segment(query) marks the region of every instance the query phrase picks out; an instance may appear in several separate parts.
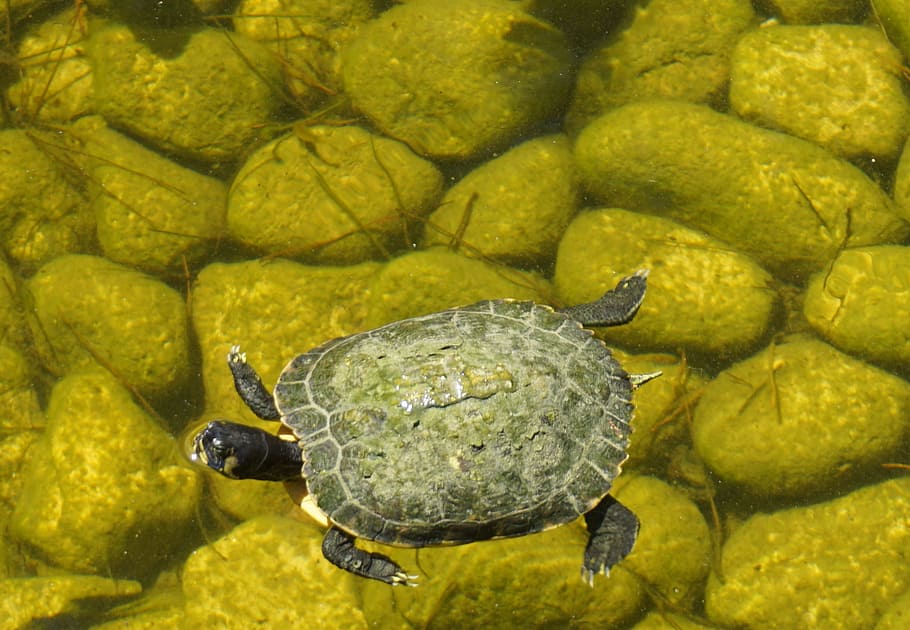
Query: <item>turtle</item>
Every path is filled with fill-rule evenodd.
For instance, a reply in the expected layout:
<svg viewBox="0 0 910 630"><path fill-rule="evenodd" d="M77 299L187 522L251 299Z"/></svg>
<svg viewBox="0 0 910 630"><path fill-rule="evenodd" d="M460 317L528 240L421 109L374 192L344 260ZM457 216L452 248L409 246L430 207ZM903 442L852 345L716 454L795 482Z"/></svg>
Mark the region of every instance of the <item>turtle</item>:
<svg viewBox="0 0 910 630"><path fill-rule="evenodd" d="M299 505L327 529L321 548L327 561L356 575L395 585L415 585L415 578L387 556L357 547L356 537L403 548L461 544L488 539L521 536L569 523L584 515L589 535L582 562L582 578L592 586L595 573L606 574L633 549L640 525L635 514L608 493L627 456L633 390L661 373L629 374L588 327L624 325L636 315L646 293L647 269L626 277L596 301L559 310L533 302L504 299L490 300L394 322L372 330L332 340L291 359L270 394L238 345L231 348L227 358L237 394L258 418L282 423L276 433L222 419L212 420L192 436L190 459L230 478L306 483Z"/></svg>

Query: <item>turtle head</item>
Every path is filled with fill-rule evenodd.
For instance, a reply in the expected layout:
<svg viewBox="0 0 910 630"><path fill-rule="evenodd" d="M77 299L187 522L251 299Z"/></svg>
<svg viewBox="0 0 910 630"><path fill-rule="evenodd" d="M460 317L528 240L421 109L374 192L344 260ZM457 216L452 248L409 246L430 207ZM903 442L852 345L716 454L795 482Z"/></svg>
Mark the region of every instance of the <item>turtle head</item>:
<svg viewBox="0 0 910 630"><path fill-rule="evenodd" d="M283 440L260 429L227 421L215 420L208 423L194 435L189 455L191 462L204 465L232 479L254 479L274 481L281 481L300 478L302 465L301 451L296 441Z"/></svg>

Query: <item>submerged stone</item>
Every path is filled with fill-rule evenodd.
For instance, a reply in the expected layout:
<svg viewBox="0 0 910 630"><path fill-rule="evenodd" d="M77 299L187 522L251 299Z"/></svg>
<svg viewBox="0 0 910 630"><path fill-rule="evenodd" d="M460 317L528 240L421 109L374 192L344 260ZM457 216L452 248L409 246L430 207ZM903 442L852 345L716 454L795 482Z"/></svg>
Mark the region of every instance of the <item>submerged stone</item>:
<svg viewBox="0 0 910 630"><path fill-rule="evenodd" d="M897 157L910 129L910 100L904 92L901 76L894 70L902 64L900 52L890 44L880 30L861 26L825 24L816 26L779 26L760 29L745 35L737 44L733 56L729 96L731 106L742 118L804 138L847 158L871 157L891 162Z"/></svg>
<svg viewBox="0 0 910 630"><path fill-rule="evenodd" d="M371 286L372 301L366 322L366 328L373 328L387 323L469 304L486 299L510 298L542 302L548 286L545 280L533 274L471 258L441 247L402 255L385 264L376 276Z"/></svg>
<svg viewBox="0 0 910 630"><path fill-rule="evenodd" d="M447 191L439 206L427 219L423 240L425 245L452 244L467 256L484 257L531 267L549 264L561 235L577 208L578 196L568 139L562 135L549 135L529 140L473 170Z"/></svg>
<svg viewBox="0 0 910 630"><path fill-rule="evenodd" d="M558 112L567 95L571 74L569 48L562 34L552 26L525 13L517 4L503 0L465 0L455 3L445 0L429 0L398 4L364 26L357 37L346 47L343 56L344 87L354 106L385 133L409 144L418 154L450 159L466 159L484 156L507 145Z"/></svg>
<svg viewBox="0 0 910 630"><path fill-rule="evenodd" d="M634 9L633 22L615 37L610 37L584 59L579 70L575 91L566 124L571 133L576 133L593 119L610 109L630 102L653 98L670 98L699 103L720 103L725 100L730 70L730 55L737 40L756 20L752 5L748 0L728 0L720 3L709 0L652 0Z"/></svg>
<svg viewBox="0 0 910 630"><path fill-rule="evenodd" d="M182 575L185 603L185 623L187 627L214 627L243 630L255 626L279 628L296 626L304 619L308 627L327 628L366 629L368 625L354 589L355 577L339 570L323 558L321 550L322 532L313 525L275 516L264 516L244 522L218 540L195 551L186 562Z"/></svg>
<svg viewBox="0 0 910 630"><path fill-rule="evenodd" d="M889 40L900 49L906 59L910 56L910 5L904 0L874 0L874 16L885 32ZM852 0L857 3L862 4L859 0ZM803 0L810 3L810 0Z"/></svg>
<svg viewBox="0 0 910 630"><path fill-rule="evenodd" d="M25 309L21 299L20 279L6 261L0 254L0 331L2 331L2 342L20 350L25 350L31 343L30 331L25 319Z"/></svg>
<svg viewBox="0 0 910 630"><path fill-rule="evenodd" d="M11 532L49 563L71 571L143 577L153 574L171 555L182 548L190 533L201 488L197 475L180 461L175 440L134 402L129 392L110 374L96 369L67 376L54 387L47 411L47 429L36 446L29 450L23 472L23 486L11 522Z"/></svg>
<svg viewBox="0 0 910 630"><path fill-rule="evenodd" d="M442 175L432 163L417 156L403 143L377 135L357 126L300 126L296 130L263 146L250 156L235 177L229 193L227 222L231 237L261 252L332 264L352 264L373 258L388 258L391 252L404 246L409 222L416 224L436 203L442 191Z"/></svg>
<svg viewBox="0 0 910 630"><path fill-rule="evenodd" d="M142 591L141 583L129 580L116 580L97 576L64 574L45 577L28 577L0 580L0 618L5 628L22 628L45 627L57 620L67 619L76 628L80 618L89 618L114 600L131 598Z"/></svg>
<svg viewBox="0 0 910 630"><path fill-rule="evenodd" d="M707 526L697 507L681 494L656 478L620 476L613 493L638 515L642 524L639 539L628 558L611 572L608 579L596 578L592 589L578 577L587 533L582 522L523 537L489 541L454 547L435 547L403 551L391 549L392 554L421 569L418 588L398 591L379 583L362 583L365 614L385 627L397 627L407 622L422 627L572 627L597 629L629 623L645 604L645 591L636 574L676 605L688 606L700 589L708 570L709 549ZM384 552L390 548L374 547Z"/></svg>
<svg viewBox="0 0 910 630"><path fill-rule="evenodd" d="M268 50L239 34L211 28L179 28L167 31L156 31L155 37L142 41L126 25L111 25L94 33L89 42L88 53L93 65L95 109L113 126L127 130L161 149L175 153L187 159L217 162L237 159L259 136L262 123L268 122L276 112L279 102L272 92L272 86L280 81L277 61Z"/></svg>
<svg viewBox="0 0 910 630"><path fill-rule="evenodd" d="M804 282L808 274L821 268L843 248L902 241L910 230L883 191L856 167L813 144L788 135L756 127L703 106L673 101L648 101L619 107L595 120L581 132L575 147L576 163L584 185L596 197L620 207L662 215L706 232L753 257L776 275L794 282Z"/></svg>
<svg viewBox="0 0 910 630"><path fill-rule="evenodd" d="M734 356L749 352L767 334L778 299L771 276L748 257L711 237L664 218L614 208L589 210L576 217L564 234L559 247L553 282L563 303L570 305L593 301L614 285L616 280L639 269L649 269L648 295L635 319L627 325L603 332L604 338L630 346L675 351L681 348L696 354Z"/></svg>
<svg viewBox="0 0 910 630"><path fill-rule="evenodd" d="M910 248L903 246L879 246L844 250L825 270L814 275L809 284L804 300L804 313L810 324L824 337L840 349L864 359L903 371L910 369L910 341L906 332L910 329Z"/></svg>
<svg viewBox="0 0 910 630"><path fill-rule="evenodd" d="M801 630L808 627L872 628L887 605L910 587L910 567L905 558L910 541L910 478L903 477L863 488L829 502L753 516L734 531L722 548L723 577L712 573L706 591L706 612L711 620L726 627L758 629L768 628Z"/></svg>
<svg viewBox="0 0 910 630"><path fill-rule="evenodd" d="M161 399L177 395L187 386L190 368L189 343L184 300L176 291L154 278L99 257L80 255L58 257L44 266L25 284L35 313L30 320L39 356L46 367L54 373L63 374L79 368L99 365L114 372L125 384L154 399Z"/></svg>
<svg viewBox="0 0 910 630"><path fill-rule="evenodd" d="M92 175L92 182L100 187L92 202L97 222L97 235L105 254L109 259L167 277L177 277L184 273L185 268L194 268L212 252L224 231L226 187L221 181L202 175L165 158L106 126L100 117L87 117L78 121L70 130L79 143L80 153Z"/></svg>
<svg viewBox="0 0 910 630"><path fill-rule="evenodd" d="M232 22L236 31L262 44L271 50L281 59L284 82L299 107L312 108L327 98L338 94L342 89L340 52L357 33L361 25L371 18L374 12L373 3L369 0L308 0L304 3L293 0L243 0L232 14Z"/></svg>
<svg viewBox="0 0 910 630"><path fill-rule="evenodd" d="M16 110L19 117L32 121L67 122L91 111L92 87L93 82L91 66L85 55L85 12L71 7L47 19L19 42L17 53L17 67L20 74L19 80L9 88L7 95L11 106Z"/></svg>
<svg viewBox="0 0 910 630"><path fill-rule="evenodd" d="M793 498L803 494L829 493L862 477L894 455L910 431L910 384L896 376L845 355L821 341L806 337L795 337L774 345L720 373L704 390L696 408L692 428L692 440L702 459L724 482L732 483L757 496Z"/></svg>
<svg viewBox="0 0 910 630"><path fill-rule="evenodd" d="M59 158L57 149L67 150L52 135L17 129L0 130L0 195L0 244L9 257L19 265L20 270L31 272L45 262L69 253L93 250L95 222L86 197L70 183L66 160Z"/></svg>
<svg viewBox="0 0 910 630"><path fill-rule="evenodd" d="M910 623L910 590L908 590L889 605L886 609L876 625L874 626L874 630L904 630Z"/></svg>
<svg viewBox="0 0 910 630"><path fill-rule="evenodd" d="M833 22L853 22L862 16L867 8L867 3L863 0L765 0L767 5L773 14L780 17L786 24L823 24Z"/></svg>
<svg viewBox="0 0 910 630"><path fill-rule="evenodd" d="M0 407L3 411L0 421L0 433L35 430L44 426L44 418L40 405L34 383L37 376L37 370L28 357L19 350L7 344L0 342L0 373L4 377L0 389Z"/></svg>

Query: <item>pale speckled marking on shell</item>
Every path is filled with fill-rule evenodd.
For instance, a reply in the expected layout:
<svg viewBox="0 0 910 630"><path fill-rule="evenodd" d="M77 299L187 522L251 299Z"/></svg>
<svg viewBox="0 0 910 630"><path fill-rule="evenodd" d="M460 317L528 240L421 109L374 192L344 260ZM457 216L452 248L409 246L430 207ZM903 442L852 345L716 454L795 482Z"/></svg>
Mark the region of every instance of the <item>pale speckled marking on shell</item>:
<svg viewBox="0 0 910 630"><path fill-rule="evenodd" d="M300 440L305 462L303 472L311 495L333 523L358 536L390 544L413 546L467 542L486 538L520 535L567 523L589 510L607 493L625 458L632 412L630 379L603 344L577 322L547 307L527 302L495 300L389 324L380 328L327 343L295 358L284 370L274 391L283 421Z"/></svg>

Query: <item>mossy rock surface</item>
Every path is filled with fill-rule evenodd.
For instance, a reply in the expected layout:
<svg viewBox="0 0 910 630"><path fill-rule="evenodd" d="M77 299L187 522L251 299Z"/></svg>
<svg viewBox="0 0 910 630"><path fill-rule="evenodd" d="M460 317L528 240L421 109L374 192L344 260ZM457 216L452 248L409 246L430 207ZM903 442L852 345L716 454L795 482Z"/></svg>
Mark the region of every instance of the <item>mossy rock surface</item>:
<svg viewBox="0 0 910 630"><path fill-rule="evenodd" d="M813 142L849 159L873 158L890 163L896 159L910 129L910 99L905 93L901 76L896 70L902 63L901 54L877 28L848 25L825 24L816 26L779 26L759 29L741 37L733 53L729 98L733 110L740 116L761 125L781 130Z"/></svg>
<svg viewBox="0 0 910 630"><path fill-rule="evenodd" d="M902 241L910 230L882 189L858 169L810 142L757 127L702 106L676 101L648 101L622 106L594 120L581 133L575 145L576 164L584 185L593 196L615 206L658 214L702 230L750 256L780 278L801 283L844 248Z"/></svg>
<svg viewBox="0 0 910 630"><path fill-rule="evenodd" d="M65 618L74 628L85 622L111 601L128 600L142 591L141 583L129 580L116 580L98 576L61 574L56 576L15 578L0 580L0 616L3 620L3 627L11 629L39 627Z"/></svg>
<svg viewBox="0 0 910 630"><path fill-rule="evenodd" d="M442 192L443 176L432 163L419 157L404 143L375 134L356 126L307 126L300 124L296 130L262 146L249 157L234 178L228 200L227 224L232 238L262 253L292 257L324 264L353 264L371 259L390 258L390 253L412 243L403 238L411 231L418 235L421 220L436 204Z"/></svg>
<svg viewBox="0 0 910 630"><path fill-rule="evenodd" d="M809 323L824 337L839 348L853 355L904 373L910 371L910 340L907 335L910 325L910 248L903 246L880 246L845 250L825 269L812 277L805 298L803 310Z"/></svg>
<svg viewBox="0 0 910 630"><path fill-rule="evenodd" d="M518 4L500 0L465 0L455 3L445 0L427 0L396 5L363 27L343 53L344 87L353 105L386 134L409 144L418 154L450 159L468 159L484 156L508 144L557 112L568 96L571 60L565 36L552 26L525 13Z"/></svg>
<svg viewBox="0 0 910 630"><path fill-rule="evenodd" d="M416 624L437 627L489 628L494 627L572 627L591 628L618 627L633 620L645 604L645 592L638 575L670 601L685 607L697 596L708 572L708 529L696 506L676 490L654 478L622 474L614 489L616 496L641 518L641 534L631 554L606 577L596 576L593 589L578 578L587 534L581 519L575 523L533 535L453 547L435 547L412 550L391 550L400 563L421 568L420 585L417 589L393 590L380 583L362 582L364 610L368 618L390 628Z"/></svg>
<svg viewBox="0 0 910 630"><path fill-rule="evenodd" d="M20 272L31 273L42 264L69 253L89 251L94 247L95 221L84 192L72 185L65 163L53 157L55 151L62 146L56 135L18 129L2 129L0 133L0 197L0 243L11 260L18 265Z"/></svg>
<svg viewBox="0 0 910 630"><path fill-rule="evenodd" d="M155 400L169 399L179 395L188 386L190 366L189 343L185 301L176 291L157 279L100 257L81 255L70 255L57 258L43 266L25 285L33 315L30 320L38 354L45 366L54 373L64 374L80 368L100 366L112 371L128 386Z"/></svg>
<svg viewBox="0 0 910 630"><path fill-rule="evenodd" d="M50 399L46 432L28 452L22 474L24 482L11 522L11 532L51 564L71 571L146 578L182 549L192 537L196 504L201 490L200 477L183 462L175 440L133 401L130 394L111 374L96 369L71 375L56 383Z"/></svg>
<svg viewBox="0 0 910 630"><path fill-rule="evenodd" d="M707 586L706 613L712 621L723 626L754 629L771 628L801 630L808 627L873 628L888 605L910 587L910 566L906 561L906 550L910 544L910 478L904 477L866 487L829 502L752 516L732 533L724 545L722 555L723 577L712 574Z"/></svg>
<svg viewBox="0 0 910 630"><path fill-rule="evenodd" d="M321 551L322 532L313 525L275 516L262 516L243 523L215 542L199 549L187 560L182 576L185 599L185 622L188 627L210 627L246 629L256 625L264 627L292 627L304 620L310 627L364 629L369 627L354 589L354 577L336 568L323 558Z"/></svg>
<svg viewBox="0 0 910 630"><path fill-rule="evenodd" d="M564 234L559 246L554 279L555 288L564 304L586 303L597 299L621 278L640 269L649 269L647 295L635 319L627 325L601 331L604 337L614 343L632 348L644 348L675 352L682 349L700 356L740 356L753 350L770 329L778 299L772 277L751 259L716 239L666 218L614 208L597 208L582 213L575 218Z"/></svg>
<svg viewBox="0 0 910 630"><path fill-rule="evenodd" d="M725 100L730 73L730 58L734 45L743 32L755 23L756 16L749 0L730 0L720 3L709 0L651 0L636 7L631 24L616 34L608 33L604 43L589 53L580 66L566 125L571 134L575 134L594 118L617 106L650 98L672 98L695 103L720 104Z"/></svg>
<svg viewBox="0 0 910 630"><path fill-rule="evenodd" d="M910 385L902 379L842 353L822 341L808 337L793 337L770 347L720 373L704 390L695 412L691 436L700 456L719 478L761 497L791 498L807 495L829 494L846 484L854 483L898 455L898 449L910 431Z"/></svg>
<svg viewBox="0 0 910 630"><path fill-rule="evenodd" d="M474 169L448 190L436 209L427 219L423 241L424 245L464 245L458 250L468 256L483 257L528 268L550 266L559 239L577 208L578 194L569 141L563 134L539 137L525 142Z"/></svg>
<svg viewBox="0 0 910 630"><path fill-rule="evenodd" d="M280 81L279 62L267 49L239 34L217 29L189 27L155 31L154 38L142 40L126 25L114 24L93 33L87 49L93 68L95 110L113 126L124 129L162 150L174 153L186 159L207 162L234 161L259 138L259 128L276 114L279 103L272 91Z"/></svg>
<svg viewBox="0 0 910 630"><path fill-rule="evenodd" d="M182 277L186 268L195 268L214 251L219 239L224 235L225 211L227 188L222 181L198 173L166 158L108 127L99 116L81 118L67 130L77 142L77 154L91 174L92 183L100 187L91 204L97 223L97 235L105 256L111 260L167 278Z"/></svg>

